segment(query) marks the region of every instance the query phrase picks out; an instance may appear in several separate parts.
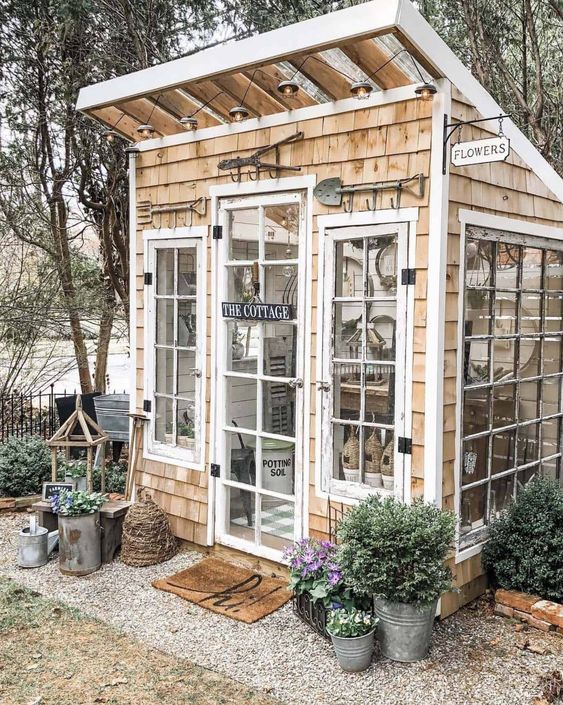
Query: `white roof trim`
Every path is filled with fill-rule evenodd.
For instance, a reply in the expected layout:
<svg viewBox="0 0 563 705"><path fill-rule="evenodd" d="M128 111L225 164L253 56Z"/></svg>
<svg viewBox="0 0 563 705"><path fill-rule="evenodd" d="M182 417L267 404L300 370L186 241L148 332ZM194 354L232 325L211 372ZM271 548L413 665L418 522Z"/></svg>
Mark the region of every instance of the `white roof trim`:
<svg viewBox="0 0 563 705"><path fill-rule="evenodd" d="M242 40L210 48L188 56L80 89L76 108L82 111L129 100L144 94L167 90L193 81L206 79L227 71L237 71L262 63L273 63L290 54L316 51L347 40L389 30L396 26L398 11L401 0L375 0L367 3L324 15Z"/></svg>
<svg viewBox="0 0 563 705"><path fill-rule="evenodd" d="M399 10L398 27L419 51L425 55L466 97L484 117L500 115L504 112L488 92L461 62L446 44L408 0L399 0L400 5ZM503 122L503 130L510 139L512 148L518 154L563 204L563 179L544 158L536 148L509 118ZM493 129L498 125L491 122Z"/></svg>

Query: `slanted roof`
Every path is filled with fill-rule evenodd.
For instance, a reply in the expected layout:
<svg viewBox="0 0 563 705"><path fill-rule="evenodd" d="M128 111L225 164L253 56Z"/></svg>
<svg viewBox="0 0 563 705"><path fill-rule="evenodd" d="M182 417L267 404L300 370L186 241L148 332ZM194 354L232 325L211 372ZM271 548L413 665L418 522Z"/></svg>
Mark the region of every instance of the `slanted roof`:
<svg viewBox="0 0 563 705"><path fill-rule="evenodd" d="M408 0L375 0L245 39L204 50L198 53L81 89L76 108L135 141L138 139L137 127L150 119L157 138L180 135L186 131L178 119L190 115L206 104L197 114L200 129L229 123L229 110L242 102L259 128L260 118L350 97L350 86L355 81L364 80L377 69L381 68L370 80L375 92L411 85L419 85L424 80L446 78L466 96L483 116L496 116L504 112ZM518 155L530 165L547 186L563 203L563 180L510 120L505 120L504 129ZM294 97L283 96L277 90L278 82L292 77L302 87Z"/></svg>

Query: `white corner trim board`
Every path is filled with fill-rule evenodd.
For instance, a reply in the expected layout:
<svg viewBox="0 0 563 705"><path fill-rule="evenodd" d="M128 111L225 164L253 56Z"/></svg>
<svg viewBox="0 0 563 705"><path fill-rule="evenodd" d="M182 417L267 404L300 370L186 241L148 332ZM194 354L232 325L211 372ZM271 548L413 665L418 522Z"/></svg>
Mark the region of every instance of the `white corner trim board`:
<svg viewBox="0 0 563 705"><path fill-rule="evenodd" d="M449 171L443 176L442 169L443 116L449 113L451 104L450 83L444 79L438 82L439 90L434 98L432 114L432 122L429 207L428 278L426 309L425 413L424 436L424 500L442 506L443 419L443 391L447 243L449 184Z"/></svg>

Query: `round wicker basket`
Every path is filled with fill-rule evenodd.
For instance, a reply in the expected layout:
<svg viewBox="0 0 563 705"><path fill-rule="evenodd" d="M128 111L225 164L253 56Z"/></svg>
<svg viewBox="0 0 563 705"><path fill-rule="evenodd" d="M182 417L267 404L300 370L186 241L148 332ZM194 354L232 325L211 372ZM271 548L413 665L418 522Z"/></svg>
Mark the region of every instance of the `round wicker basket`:
<svg viewBox="0 0 563 705"><path fill-rule="evenodd" d="M369 473L380 473L381 460L383 453L383 449L375 428L372 433L367 439L365 443L364 453L365 463L365 471Z"/></svg>
<svg viewBox="0 0 563 705"><path fill-rule="evenodd" d="M344 469L355 469L359 468L359 461L360 445L356 434L356 430L352 428L349 436L342 449L342 461Z"/></svg>
<svg viewBox="0 0 563 705"><path fill-rule="evenodd" d="M381 459L381 471L382 475L393 476L394 474L394 441L392 437L391 439L385 447Z"/></svg>
<svg viewBox="0 0 563 705"><path fill-rule="evenodd" d="M171 531L167 516L161 508L149 497L144 498L130 507L123 524L121 558L125 564L137 567L152 565L166 561L173 557L177 551L177 542Z"/></svg>

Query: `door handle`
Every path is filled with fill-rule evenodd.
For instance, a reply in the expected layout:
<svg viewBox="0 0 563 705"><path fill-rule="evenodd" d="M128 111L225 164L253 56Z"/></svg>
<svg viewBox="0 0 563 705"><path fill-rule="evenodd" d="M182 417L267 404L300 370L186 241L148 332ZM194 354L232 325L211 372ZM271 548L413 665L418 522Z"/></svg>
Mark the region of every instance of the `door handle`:
<svg viewBox="0 0 563 705"><path fill-rule="evenodd" d="M303 386L303 379L299 378L295 378L290 380L289 381L288 383L291 388L302 388Z"/></svg>
<svg viewBox="0 0 563 705"><path fill-rule="evenodd" d="M317 389L320 391L324 392L328 392L330 389L330 384L329 382L321 381L317 380L316 385L317 383Z"/></svg>
<svg viewBox="0 0 563 705"><path fill-rule="evenodd" d="M198 368L190 368L190 374L195 377L199 379L202 375L202 373L200 369Z"/></svg>

